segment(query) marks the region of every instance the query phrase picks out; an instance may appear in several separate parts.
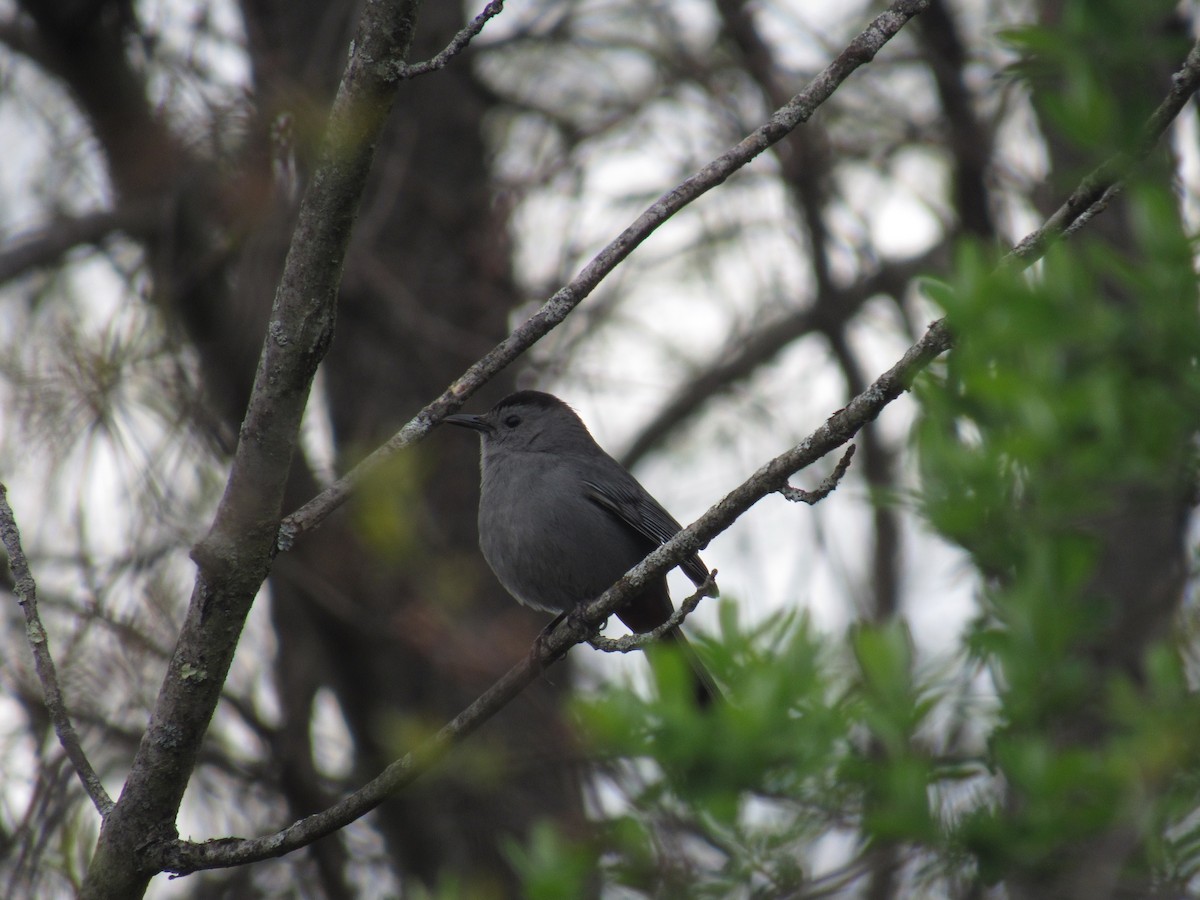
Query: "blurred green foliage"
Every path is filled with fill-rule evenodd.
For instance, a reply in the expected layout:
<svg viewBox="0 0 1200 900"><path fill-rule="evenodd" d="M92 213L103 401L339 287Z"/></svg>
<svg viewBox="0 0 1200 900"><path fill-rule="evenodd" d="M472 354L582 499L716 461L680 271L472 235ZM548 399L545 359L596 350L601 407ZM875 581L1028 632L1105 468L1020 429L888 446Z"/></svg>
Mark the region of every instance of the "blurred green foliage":
<svg viewBox="0 0 1200 900"><path fill-rule="evenodd" d="M1109 666L1101 650L1120 636L1124 598L1094 578L1106 547L1101 523L1128 514L1127 504L1152 508L1189 491L1194 437L1200 424L1200 327L1191 252L1169 193L1153 184L1133 183L1126 190L1131 243L1120 249L1085 236L1053 247L1032 274L1004 270L975 247L963 248L954 282L930 288L959 338L941 370L918 386L923 415L915 434L923 472L922 506L930 524L970 552L984 579L983 614L969 639L971 650L994 666L1001 689L1001 726L990 736L990 765L1005 778L1006 804L973 810L955 837L971 850L987 880L1002 878L1013 869L1052 869L1074 843L1121 826L1153 844L1180 801L1169 792L1174 775L1185 775L1200 749L1199 705L1187 690L1179 655L1165 646L1147 648L1151 661L1131 667Z"/></svg>

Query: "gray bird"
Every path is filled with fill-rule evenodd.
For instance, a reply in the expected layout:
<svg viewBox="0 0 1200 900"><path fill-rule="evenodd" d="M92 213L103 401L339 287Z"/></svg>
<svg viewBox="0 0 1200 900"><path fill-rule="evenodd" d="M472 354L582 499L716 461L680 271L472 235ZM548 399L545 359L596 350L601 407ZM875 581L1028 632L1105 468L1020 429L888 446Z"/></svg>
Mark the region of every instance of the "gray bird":
<svg viewBox="0 0 1200 900"><path fill-rule="evenodd" d="M682 530L680 525L631 474L596 443L577 414L562 400L539 391L522 391L506 397L484 415L449 415L444 421L481 432L481 485L478 524L482 554L502 584L518 601L533 608L561 615L600 595L646 555ZM635 633L645 633L664 623L673 611L665 574L626 602L615 614ZM676 628L663 636L680 649L694 673L696 700L703 707L722 695L681 632ZM695 553L681 564L684 572L699 587L710 573Z"/></svg>

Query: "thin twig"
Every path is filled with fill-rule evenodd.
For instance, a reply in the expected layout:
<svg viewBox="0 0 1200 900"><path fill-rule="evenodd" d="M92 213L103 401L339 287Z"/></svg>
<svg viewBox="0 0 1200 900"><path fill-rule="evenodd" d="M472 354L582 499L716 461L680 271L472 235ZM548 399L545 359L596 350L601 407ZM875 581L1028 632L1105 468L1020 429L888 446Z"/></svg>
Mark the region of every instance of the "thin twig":
<svg viewBox="0 0 1200 900"><path fill-rule="evenodd" d="M1082 228L1086 226L1095 216L1106 210L1111 202L1124 188L1123 182L1118 181L1109 186L1095 202L1081 213L1076 219L1063 229L1062 238L1067 239L1071 237Z"/></svg>
<svg viewBox="0 0 1200 900"><path fill-rule="evenodd" d="M802 502L813 505L821 501L835 489L847 471L856 449L856 445L851 444L840 459L831 474L819 484L812 492L786 485L778 492L791 502Z"/></svg>
<svg viewBox="0 0 1200 900"><path fill-rule="evenodd" d="M487 22L502 12L505 0L490 0L482 12L456 34L446 47L432 58L426 61L398 67L396 77L400 80L410 79L442 69L456 56L463 51L476 36L480 33Z"/></svg>
<svg viewBox="0 0 1200 900"><path fill-rule="evenodd" d="M647 632L627 635L617 639L610 639L598 634L593 635L586 640L593 648L603 652L614 653L627 653L641 649L659 640L668 632L678 627L696 609L703 598L716 595L716 570L712 570L706 579L695 592L681 602L680 606L662 624Z"/></svg>
<svg viewBox="0 0 1200 900"><path fill-rule="evenodd" d="M909 20L927 7L930 0L894 0L815 78L757 130L659 198L588 263L569 283L557 291L535 314L465 372L442 395L419 412L400 431L330 487L283 520L277 542L279 551L289 550L295 539L316 527L348 498L355 486L371 471L402 449L422 439L442 418L458 409L467 398L562 321L620 263L668 218L724 181L808 119L857 68L868 63Z"/></svg>
<svg viewBox="0 0 1200 900"><path fill-rule="evenodd" d="M38 610L36 584L21 544L19 530L12 510L7 500L7 488L0 482L0 538L6 551L15 584L14 589L25 617L27 638L34 658L35 668L43 691L46 707L57 735L86 792L101 815L106 817L114 804L88 759L72 723L61 689L45 631Z"/></svg>

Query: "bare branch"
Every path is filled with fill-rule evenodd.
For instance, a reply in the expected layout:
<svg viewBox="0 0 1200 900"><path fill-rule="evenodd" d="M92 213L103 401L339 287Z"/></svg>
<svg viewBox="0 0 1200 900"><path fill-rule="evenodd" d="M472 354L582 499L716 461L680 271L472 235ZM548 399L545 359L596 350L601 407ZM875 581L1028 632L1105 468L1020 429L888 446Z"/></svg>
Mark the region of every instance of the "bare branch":
<svg viewBox="0 0 1200 900"><path fill-rule="evenodd" d="M456 56L461 53L482 30L487 22L502 12L505 0L489 0L483 11L455 35L445 48L429 60L409 65L401 65L398 69L396 78L403 80L411 79L443 68Z"/></svg>
<svg viewBox="0 0 1200 900"><path fill-rule="evenodd" d="M1134 167L1149 155L1192 95L1200 88L1200 41L1193 46L1180 70L1173 75L1171 89L1147 122L1137 143L1131 151L1114 155L1086 176L1059 209L1038 229L1027 236L1003 259L1001 264L1023 269L1042 257L1050 243L1075 230L1070 227L1083 217L1089 218L1107 205L1114 191Z"/></svg>
<svg viewBox="0 0 1200 900"><path fill-rule="evenodd" d="M80 896L85 898L142 896L153 873L136 851L150 839L175 834L175 818L222 690L244 623L273 559L282 501L312 380L332 338L338 288L346 250L378 140L395 98L395 84L388 67L406 58L420 0L392 0L367 4L360 15L353 47L329 116L316 171L302 201L292 241L276 293L252 391L226 488L209 532L192 550L198 569L191 600L146 731L117 804L106 817Z"/></svg>
<svg viewBox="0 0 1200 900"><path fill-rule="evenodd" d="M791 475L844 444L908 387L917 373L949 346L949 332L939 321L898 362L797 446L768 462L693 523L649 555L598 598L580 606L551 633L535 642L532 653L507 673L423 745L390 765L376 778L328 809L296 822L275 834L253 839L224 838L203 843L167 841L145 847L143 864L156 870L185 874L200 870L246 864L285 855L335 831L366 814L392 794L411 783L440 760L451 747L465 739L500 710L547 667L563 657L572 646L591 638L596 627L632 596L687 557L699 551L763 497L780 489Z"/></svg>
<svg viewBox="0 0 1200 900"><path fill-rule="evenodd" d="M7 488L0 482L0 539L3 543L15 583L15 592L25 617L27 638L33 655L37 674L43 690L46 707L56 733L86 792L101 815L107 816L114 804L88 759L72 723L59 683L55 665L49 647L47 635L39 616L36 585L21 544L19 530L12 510L7 500Z"/></svg>
<svg viewBox="0 0 1200 900"><path fill-rule="evenodd" d="M137 233L153 224L154 211L149 204L133 204L122 209L95 212L75 217L58 218L37 229L12 238L0 253L0 282L7 282L32 270L58 265L65 253L80 245L97 244L116 232Z"/></svg>
<svg viewBox="0 0 1200 900"><path fill-rule="evenodd" d="M852 444L847 449L829 476L821 482L814 491L808 491L786 485L778 492L791 502L803 502L809 505L814 505L824 499L836 488L847 471L856 450L856 446Z"/></svg>
<svg viewBox="0 0 1200 900"><path fill-rule="evenodd" d="M664 194L587 264L573 280L556 292L534 315L464 373L442 395L419 412L399 432L338 481L284 520L278 539L279 550L287 550L298 537L316 527L346 500L357 483L386 459L424 437L443 418L460 407L463 401L563 320L620 263L668 218L724 181L808 119L858 67L868 63L906 23L925 8L931 0L896 0L878 16L819 74L762 126L703 168Z"/></svg>

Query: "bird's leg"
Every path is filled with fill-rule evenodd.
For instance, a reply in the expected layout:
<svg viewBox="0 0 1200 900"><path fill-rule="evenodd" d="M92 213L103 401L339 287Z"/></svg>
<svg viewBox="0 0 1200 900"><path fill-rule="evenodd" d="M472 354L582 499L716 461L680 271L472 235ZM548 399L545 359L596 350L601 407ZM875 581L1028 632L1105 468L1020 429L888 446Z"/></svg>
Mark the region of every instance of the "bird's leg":
<svg viewBox="0 0 1200 900"><path fill-rule="evenodd" d="M579 607L575 607L567 613L565 615L569 624L573 629L585 632L589 637L599 633L603 629L605 622L594 625L586 622L578 613Z"/></svg>
<svg viewBox="0 0 1200 900"><path fill-rule="evenodd" d="M530 655L536 660L541 658L547 641L557 627L566 619L574 630L586 632L589 636L597 634L602 630L604 622L594 627L578 616L577 607L569 611L559 613L544 627L535 640Z"/></svg>
<svg viewBox="0 0 1200 900"><path fill-rule="evenodd" d="M567 617L568 613L562 612L555 616L542 630L538 636L538 641L543 642L548 639L558 625Z"/></svg>
<svg viewBox="0 0 1200 900"><path fill-rule="evenodd" d="M539 661L543 654L546 642L555 629L567 616L567 612L562 612L557 615L540 631L535 640L531 649L531 656L534 661Z"/></svg>

